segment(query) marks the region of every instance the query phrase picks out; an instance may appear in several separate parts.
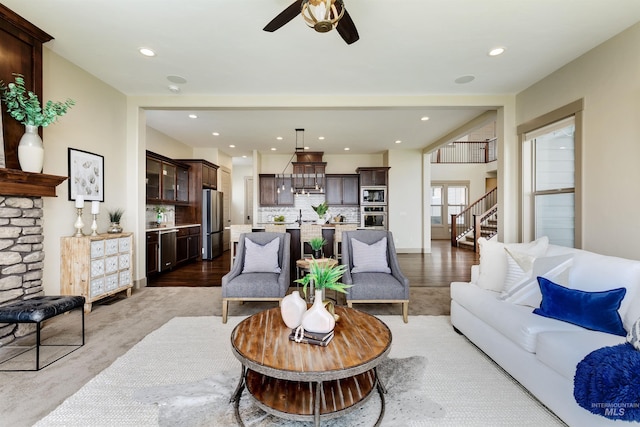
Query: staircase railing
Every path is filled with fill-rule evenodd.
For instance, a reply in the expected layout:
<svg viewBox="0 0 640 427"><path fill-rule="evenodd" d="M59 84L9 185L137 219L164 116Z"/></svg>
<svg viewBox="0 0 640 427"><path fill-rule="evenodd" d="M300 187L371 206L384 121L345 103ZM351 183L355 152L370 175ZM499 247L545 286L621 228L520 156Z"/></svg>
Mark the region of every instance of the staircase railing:
<svg viewBox="0 0 640 427"><path fill-rule="evenodd" d="M475 229L476 225L474 216L478 216L482 217L485 213L492 209L497 203L497 188L494 188L477 200L468 206L464 210L457 214L451 214L451 243L453 247L457 247L459 240L463 239L467 234Z"/></svg>
<svg viewBox="0 0 640 427"><path fill-rule="evenodd" d="M474 220L473 237L473 244L474 252L478 252L478 238L483 237L489 239L497 233L497 220L498 206L497 204L481 215L473 215Z"/></svg>

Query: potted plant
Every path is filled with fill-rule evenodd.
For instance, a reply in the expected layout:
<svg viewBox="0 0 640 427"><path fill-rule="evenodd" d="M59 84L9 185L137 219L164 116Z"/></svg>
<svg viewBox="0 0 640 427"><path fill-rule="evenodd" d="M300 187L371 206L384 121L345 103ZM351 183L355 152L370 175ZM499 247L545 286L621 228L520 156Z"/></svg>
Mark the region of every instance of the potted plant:
<svg viewBox="0 0 640 427"><path fill-rule="evenodd" d="M125 211L121 209L109 210L108 213L111 224L107 232L113 234L117 233L121 233L123 230L120 224L121 219L124 212Z"/></svg>
<svg viewBox="0 0 640 427"><path fill-rule="evenodd" d="M314 290L314 301L312 307L303 314L301 325L304 330L319 333L328 333L334 329L336 318L325 308L324 297L324 293L325 289L329 289L344 293L351 285L344 284L339 281L346 269L346 265L340 264L330 265L313 260L310 264L308 273L302 278L294 281L303 285L303 292L306 298L306 290L308 285L312 283Z"/></svg>
<svg viewBox="0 0 640 427"><path fill-rule="evenodd" d="M312 249L313 253L313 258L317 259L322 258L322 249L323 247L327 242L324 238L320 237L314 237L309 240L309 243Z"/></svg>
<svg viewBox="0 0 640 427"><path fill-rule="evenodd" d="M285 217L284 215L280 215L278 216L274 216L273 220L275 221L273 222L283 222L285 221Z"/></svg>
<svg viewBox="0 0 640 427"><path fill-rule="evenodd" d="M328 210L328 206L326 202L322 202L322 203L316 206L312 206L313 210L317 213L318 217L318 224L324 224L325 222L325 214L326 214Z"/></svg>
<svg viewBox="0 0 640 427"><path fill-rule="evenodd" d="M42 107L36 94L26 89L23 75L14 73L15 82L7 84L0 80L1 98L9 114L15 119L25 126L25 133L20 140L18 147L18 160L23 171L40 173L42 169L44 158L44 151L42 141L38 133L38 127L45 127L55 122L61 116L65 115L70 107L76 104L71 98L63 102L54 102L50 100Z"/></svg>

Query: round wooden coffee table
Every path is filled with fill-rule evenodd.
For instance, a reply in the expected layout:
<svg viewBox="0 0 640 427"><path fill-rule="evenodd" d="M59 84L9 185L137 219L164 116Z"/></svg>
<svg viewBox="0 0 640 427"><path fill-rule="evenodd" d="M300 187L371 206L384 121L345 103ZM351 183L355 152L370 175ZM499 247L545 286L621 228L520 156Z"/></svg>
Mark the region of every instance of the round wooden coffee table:
<svg viewBox="0 0 640 427"><path fill-rule="evenodd" d="M392 335L386 324L372 315L348 307L336 307L336 313L341 317L336 324L334 339L325 347L289 341L290 330L282 320L279 307L258 313L240 322L234 329L231 335L232 352L242 363L241 377L231 400L235 406L236 419L240 425L244 425L239 413L239 402L245 386L260 408L267 412L286 419L312 421L319 427L320 420L341 416L363 405L377 388L382 403L380 414L375 425L379 425L384 415L385 404L384 397L385 389L378 376L377 367L390 351Z"/></svg>

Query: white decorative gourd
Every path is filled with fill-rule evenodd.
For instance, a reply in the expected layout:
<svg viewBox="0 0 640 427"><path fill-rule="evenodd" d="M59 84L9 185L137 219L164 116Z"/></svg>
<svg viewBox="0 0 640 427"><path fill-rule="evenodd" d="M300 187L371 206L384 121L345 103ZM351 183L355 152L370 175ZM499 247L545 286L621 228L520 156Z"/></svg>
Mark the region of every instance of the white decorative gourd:
<svg viewBox="0 0 640 427"><path fill-rule="evenodd" d="M282 319L288 328L294 329L301 325L303 315L307 309L307 304L301 297L298 291L293 291L292 293L284 297L280 305Z"/></svg>

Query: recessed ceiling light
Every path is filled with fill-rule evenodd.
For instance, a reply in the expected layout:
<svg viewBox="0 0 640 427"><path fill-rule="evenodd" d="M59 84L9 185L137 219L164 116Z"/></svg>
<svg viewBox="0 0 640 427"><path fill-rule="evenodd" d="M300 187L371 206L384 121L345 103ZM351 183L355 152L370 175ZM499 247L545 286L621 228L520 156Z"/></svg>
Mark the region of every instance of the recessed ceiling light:
<svg viewBox="0 0 640 427"><path fill-rule="evenodd" d="M431 118L427 116L423 116L422 118L421 116L421 121L427 121Z"/></svg>
<svg viewBox="0 0 640 427"><path fill-rule="evenodd" d="M471 75L465 75L455 79L455 83L460 84L465 84L475 80L475 76Z"/></svg>
<svg viewBox="0 0 640 427"><path fill-rule="evenodd" d="M149 57L153 57L157 55L156 54L152 49L146 48L140 48L139 51L142 55Z"/></svg>
<svg viewBox="0 0 640 427"><path fill-rule="evenodd" d="M489 51L489 56L497 56L502 54L505 52L505 48L503 47L496 47Z"/></svg>
<svg viewBox="0 0 640 427"><path fill-rule="evenodd" d="M217 132L212 132L212 135L214 136L218 136L221 135Z"/></svg>
<svg viewBox="0 0 640 427"><path fill-rule="evenodd" d="M188 117L192 119L195 119L199 117L195 114L189 114L189 116Z"/></svg>
<svg viewBox="0 0 640 427"><path fill-rule="evenodd" d="M178 93L180 92L180 88L177 86L173 85L169 85L168 88L170 92L174 93Z"/></svg>
<svg viewBox="0 0 640 427"><path fill-rule="evenodd" d="M232 144L231 145L230 143L229 148L235 148L236 146Z"/></svg>
<svg viewBox="0 0 640 427"><path fill-rule="evenodd" d="M245 155L243 155L242 158L247 158L247 156Z"/></svg>
<svg viewBox="0 0 640 427"><path fill-rule="evenodd" d="M402 143L402 141L400 140L396 140L395 143L398 144Z"/></svg>
<svg viewBox="0 0 640 427"><path fill-rule="evenodd" d="M277 150L274 146L273 148L272 146L271 151L276 151Z"/></svg>
<svg viewBox="0 0 640 427"><path fill-rule="evenodd" d="M318 137L319 140L323 140L326 138L323 136Z"/></svg>
<svg viewBox="0 0 640 427"><path fill-rule="evenodd" d="M275 138L278 140L283 140L283 137L279 136Z"/></svg>
<svg viewBox="0 0 640 427"><path fill-rule="evenodd" d="M173 83L182 84L187 83L187 80L183 77L175 75L169 75L166 79Z"/></svg>
<svg viewBox="0 0 640 427"><path fill-rule="evenodd" d="M348 151L351 149L349 147L345 147L344 150L344 151Z"/></svg>

